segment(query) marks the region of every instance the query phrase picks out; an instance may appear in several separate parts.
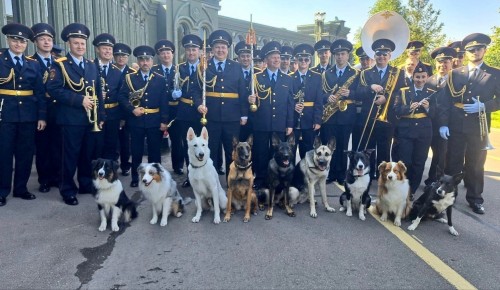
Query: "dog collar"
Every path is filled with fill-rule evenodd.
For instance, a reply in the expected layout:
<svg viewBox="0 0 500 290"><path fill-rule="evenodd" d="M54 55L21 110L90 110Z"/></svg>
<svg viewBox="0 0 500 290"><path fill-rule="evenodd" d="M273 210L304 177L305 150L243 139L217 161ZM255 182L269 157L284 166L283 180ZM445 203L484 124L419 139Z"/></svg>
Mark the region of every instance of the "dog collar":
<svg viewBox="0 0 500 290"><path fill-rule="evenodd" d="M361 177L365 175L367 175L371 172L367 171L369 172L364 173L366 174L360 175L352 175L355 177Z"/></svg>
<svg viewBox="0 0 500 290"><path fill-rule="evenodd" d="M196 166L191 163L189 164L194 168L200 168L206 165L208 161L208 159L203 165L197 166Z"/></svg>
<svg viewBox="0 0 500 290"><path fill-rule="evenodd" d="M245 166L241 166L241 165L235 163L235 166L239 169L245 170L249 168L252 164L252 162L249 162L249 164Z"/></svg>

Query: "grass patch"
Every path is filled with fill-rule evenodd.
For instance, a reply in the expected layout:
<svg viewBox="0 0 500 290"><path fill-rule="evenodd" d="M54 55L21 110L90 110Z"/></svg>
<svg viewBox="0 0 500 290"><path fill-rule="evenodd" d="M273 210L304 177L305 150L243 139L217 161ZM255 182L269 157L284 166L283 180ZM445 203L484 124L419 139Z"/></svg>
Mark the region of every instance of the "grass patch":
<svg viewBox="0 0 500 290"><path fill-rule="evenodd" d="M500 111L496 111L491 114L491 127L494 128L500 128Z"/></svg>

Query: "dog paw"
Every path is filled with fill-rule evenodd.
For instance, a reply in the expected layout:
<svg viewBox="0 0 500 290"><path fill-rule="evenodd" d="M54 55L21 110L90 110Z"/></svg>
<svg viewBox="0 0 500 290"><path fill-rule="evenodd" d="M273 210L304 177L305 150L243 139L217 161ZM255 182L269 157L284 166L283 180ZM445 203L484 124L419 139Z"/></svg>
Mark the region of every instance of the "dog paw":
<svg viewBox="0 0 500 290"><path fill-rule="evenodd" d="M265 210L265 206L263 204L259 204L258 207L260 211L264 211Z"/></svg>
<svg viewBox="0 0 500 290"><path fill-rule="evenodd" d="M155 224L156 224L158 219L156 218L158 217L155 217L150 220L150 224L154 225Z"/></svg>
<svg viewBox="0 0 500 290"><path fill-rule="evenodd" d="M448 222L447 219L443 218L439 218L434 221L436 221L442 223L447 223Z"/></svg>
<svg viewBox="0 0 500 290"><path fill-rule="evenodd" d="M363 221L367 220L366 219L365 215L361 212L359 215L359 219Z"/></svg>
<svg viewBox="0 0 500 290"><path fill-rule="evenodd" d="M220 221L220 217L215 217L213 222L215 223L213 224L219 224L221 220Z"/></svg>
<svg viewBox="0 0 500 290"><path fill-rule="evenodd" d="M246 223L250 221L250 215L246 216L244 216L243 222Z"/></svg>
<svg viewBox="0 0 500 290"><path fill-rule="evenodd" d="M167 220L163 221L163 219L160 223L160 226L163 227L167 225L168 223L168 221Z"/></svg>
<svg viewBox="0 0 500 290"><path fill-rule="evenodd" d="M106 230L107 225L105 224L101 224L99 228L97 229L101 232L102 232Z"/></svg>
<svg viewBox="0 0 500 290"><path fill-rule="evenodd" d="M349 208L346 212L346 216L352 216L352 210L349 210Z"/></svg>
<svg viewBox="0 0 500 290"><path fill-rule="evenodd" d="M183 215L182 212L178 212L176 215L177 218L179 218Z"/></svg>
<svg viewBox="0 0 500 290"><path fill-rule="evenodd" d="M339 208L339 212L342 212L346 210L346 208L342 206Z"/></svg>
<svg viewBox="0 0 500 290"><path fill-rule="evenodd" d="M382 215L380 218L380 220L384 222L387 221L387 215Z"/></svg>
<svg viewBox="0 0 500 290"><path fill-rule="evenodd" d="M232 216L228 215L230 216L226 215L223 220L224 223L226 223L230 221L231 217Z"/></svg>
<svg viewBox="0 0 500 290"><path fill-rule="evenodd" d="M328 206L327 208L326 206L326 211L331 212L335 212L335 209L332 207Z"/></svg>
<svg viewBox="0 0 500 290"><path fill-rule="evenodd" d="M410 231L414 231L417 227L417 224L416 223L412 223L410 226L409 225L407 229Z"/></svg>
<svg viewBox="0 0 500 290"><path fill-rule="evenodd" d="M192 218L192 222L194 223L198 223L200 221L200 217L198 216L196 216Z"/></svg>
<svg viewBox="0 0 500 290"><path fill-rule="evenodd" d="M458 231L455 230L453 226L452 226L448 228L450 229L449 230L450 234L455 235L453 236L457 236L459 235Z"/></svg>
<svg viewBox="0 0 500 290"><path fill-rule="evenodd" d="M112 225L112 231L116 232L119 231L119 226L117 225Z"/></svg>
<svg viewBox="0 0 500 290"><path fill-rule="evenodd" d="M316 218L317 218L317 213L315 211L311 211L310 214L311 217Z"/></svg>
<svg viewBox="0 0 500 290"><path fill-rule="evenodd" d="M272 215L266 214L265 217L266 220L271 220L272 219Z"/></svg>
<svg viewBox="0 0 500 290"><path fill-rule="evenodd" d="M289 211L291 212L287 212L287 215L290 217L295 217L296 216L294 211Z"/></svg>
<svg viewBox="0 0 500 290"><path fill-rule="evenodd" d="M394 225L398 227L402 226L401 225L401 221L397 219L394 221Z"/></svg>

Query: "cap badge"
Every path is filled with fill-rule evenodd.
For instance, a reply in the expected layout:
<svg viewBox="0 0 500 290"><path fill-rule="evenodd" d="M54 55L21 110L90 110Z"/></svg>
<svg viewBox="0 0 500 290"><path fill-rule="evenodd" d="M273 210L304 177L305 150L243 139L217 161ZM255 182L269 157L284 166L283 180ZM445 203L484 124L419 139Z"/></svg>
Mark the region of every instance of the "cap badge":
<svg viewBox="0 0 500 290"><path fill-rule="evenodd" d="M19 35L22 35L22 32L18 32Z"/></svg>
<svg viewBox="0 0 500 290"><path fill-rule="evenodd" d="M382 44L380 48L382 48L382 49L386 47L383 45Z"/></svg>

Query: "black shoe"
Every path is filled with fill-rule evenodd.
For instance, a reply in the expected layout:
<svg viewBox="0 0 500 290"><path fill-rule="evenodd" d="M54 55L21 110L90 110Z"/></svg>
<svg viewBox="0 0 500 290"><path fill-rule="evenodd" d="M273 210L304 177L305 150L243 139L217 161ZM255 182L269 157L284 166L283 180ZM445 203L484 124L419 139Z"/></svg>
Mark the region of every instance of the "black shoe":
<svg viewBox="0 0 500 290"><path fill-rule="evenodd" d="M183 182L182 187L185 188L192 186L191 185L189 179L187 179Z"/></svg>
<svg viewBox="0 0 500 290"><path fill-rule="evenodd" d="M330 184L336 180L333 178L327 177L326 182L326 184Z"/></svg>
<svg viewBox="0 0 500 290"><path fill-rule="evenodd" d="M473 212L477 214L484 214L485 212L483 205L479 203L471 203L469 204L472 209Z"/></svg>
<svg viewBox="0 0 500 290"><path fill-rule="evenodd" d="M49 182L48 186L52 187L56 187L59 188L59 182L55 181L51 181L53 182Z"/></svg>
<svg viewBox="0 0 500 290"><path fill-rule="evenodd" d="M2 206L6 205L6 198L4 197L0 197L0 206Z"/></svg>
<svg viewBox="0 0 500 290"><path fill-rule="evenodd" d="M130 187L134 188L138 187L138 182L136 181L131 181L130 186Z"/></svg>
<svg viewBox="0 0 500 290"><path fill-rule="evenodd" d="M27 191L25 192L20 194L16 193L12 195L14 196L12 197L19 198L26 200L31 200L36 199L36 196L33 194Z"/></svg>
<svg viewBox="0 0 500 290"><path fill-rule="evenodd" d="M130 168L128 169L123 170L122 168L122 176L129 176L130 174L131 169Z"/></svg>
<svg viewBox="0 0 500 290"><path fill-rule="evenodd" d="M39 191L39 192L46 193L50 191L50 185L48 184L40 184Z"/></svg>
<svg viewBox="0 0 500 290"><path fill-rule="evenodd" d="M71 196L69 197L63 198L64 202L68 205L75 206L79 204L78 200L75 196Z"/></svg>
<svg viewBox="0 0 500 290"><path fill-rule="evenodd" d="M174 169L174 173L178 175L183 175L184 173L182 168L177 168L179 169Z"/></svg>
<svg viewBox="0 0 500 290"><path fill-rule="evenodd" d="M225 171L224 167L221 166L221 167L217 169L217 173L220 175L225 175Z"/></svg>

